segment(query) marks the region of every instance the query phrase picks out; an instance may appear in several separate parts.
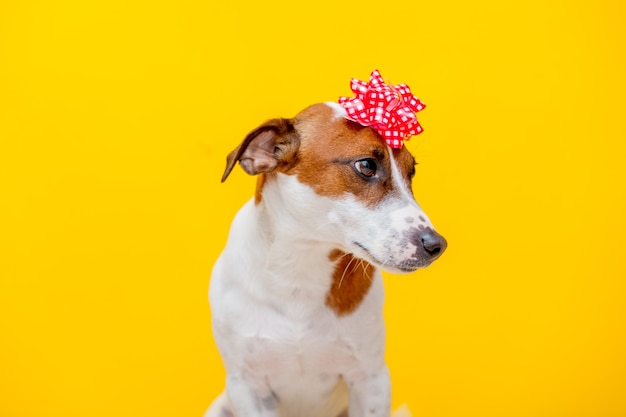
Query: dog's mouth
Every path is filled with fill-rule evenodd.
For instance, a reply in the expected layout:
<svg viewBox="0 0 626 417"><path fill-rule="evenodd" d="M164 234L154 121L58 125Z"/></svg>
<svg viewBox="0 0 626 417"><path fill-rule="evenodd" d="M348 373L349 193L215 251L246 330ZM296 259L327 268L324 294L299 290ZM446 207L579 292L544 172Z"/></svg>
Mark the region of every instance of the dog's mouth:
<svg viewBox="0 0 626 417"><path fill-rule="evenodd" d="M368 248L358 242L354 241L352 243L358 247L364 253L365 257L369 261L380 268L389 272L406 273L413 272L422 266L415 258L404 260L398 263L396 263L390 260L384 262L380 260L375 256L371 252Z"/></svg>
<svg viewBox="0 0 626 417"><path fill-rule="evenodd" d="M431 229L426 229L413 243L415 250L407 258L399 259L392 253L388 255L382 260L378 256L374 255L368 247L357 241L352 241L352 244L356 246L364 258L382 269L392 273L408 273L416 271L418 269L427 267L433 262L440 257L447 247L447 243L445 239Z"/></svg>

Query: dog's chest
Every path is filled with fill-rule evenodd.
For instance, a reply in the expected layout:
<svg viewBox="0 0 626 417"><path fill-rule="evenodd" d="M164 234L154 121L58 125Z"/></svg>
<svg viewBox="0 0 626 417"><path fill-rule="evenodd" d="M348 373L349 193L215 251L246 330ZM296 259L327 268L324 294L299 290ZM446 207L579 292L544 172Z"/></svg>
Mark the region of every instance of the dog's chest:
<svg viewBox="0 0 626 417"><path fill-rule="evenodd" d="M363 360L375 360L373 356L359 348L359 344L334 316L320 312L315 320L297 323L291 318L268 317L267 326L261 329L259 335L244 342L245 350L240 358L247 374L254 375L257 381L263 381L278 399L284 415L311 416L328 415L324 410L334 410L330 415L337 415L345 405L346 388L342 380L342 375L360 367L359 362Z"/></svg>
<svg viewBox="0 0 626 417"><path fill-rule="evenodd" d="M254 334L241 334L241 342L244 343L242 357L251 371L269 372L277 374L295 374L310 377L329 372L353 368L357 363L357 353L361 344L356 335L361 333L358 328L346 329L347 325L326 308L320 308L316 313L304 316L291 316L288 312L266 311L262 313L258 311L257 322Z"/></svg>
<svg viewBox="0 0 626 417"><path fill-rule="evenodd" d="M341 376L359 368L362 362L378 361L383 349L383 338L378 336L382 331L382 321L372 320L368 322L369 328L354 316L338 317L333 310L324 305L322 300L318 302L316 308L311 308L311 300L304 295L300 297L296 295L277 306L276 299L269 302L267 297L240 303L229 303L228 313L223 321L214 316L214 332L229 374L241 374L270 390L275 395L284 411L281 415L313 416L328 415L338 415L345 405L346 389ZM333 410L330 414L323 410Z"/></svg>
<svg viewBox="0 0 626 417"><path fill-rule="evenodd" d="M264 378L285 378L284 385L293 384L296 379L328 389L337 383L336 376L359 366L359 362L378 359L384 348L384 325L381 312L383 297L382 282L378 274L372 277L373 283L358 310L346 315L340 315L326 304L326 298L331 282L333 263L309 265L303 270L292 270L290 275L277 277L267 268L250 268L241 260L235 269L231 263L226 261L232 252L226 252L216 265L212 281L211 298L214 332L226 365L230 370L248 373ZM256 271L251 276L241 274L240 270ZM282 381L276 380L275 384L282 385ZM227 270L223 264L231 265Z"/></svg>

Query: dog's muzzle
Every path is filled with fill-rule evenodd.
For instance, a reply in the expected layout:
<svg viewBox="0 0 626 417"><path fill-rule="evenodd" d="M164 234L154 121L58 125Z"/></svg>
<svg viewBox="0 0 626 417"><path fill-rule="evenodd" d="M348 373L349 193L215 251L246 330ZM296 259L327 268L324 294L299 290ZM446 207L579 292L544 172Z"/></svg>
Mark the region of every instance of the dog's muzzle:
<svg viewBox="0 0 626 417"><path fill-rule="evenodd" d="M425 268L441 256L447 247L447 240L431 228L426 228L413 232L410 236L411 243L415 246L415 250L411 257L400 262L398 267L405 272L411 272L420 268Z"/></svg>
<svg viewBox="0 0 626 417"><path fill-rule="evenodd" d="M364 259L370 259L376 265L389 272L404 273L412 272L420 268L425 268L442 255L447 247L447 240L431 228L424 228L420 229L412 228L412 231L404 233L404 239L398 242L397 251L386 256L378 257L367 247L359 242L353 241L352 243L358 247L360 252L365 253ZM385 245L388 249L394 247L393 245ZM409 248L415 248L413 249L405 250Z"/></svg>

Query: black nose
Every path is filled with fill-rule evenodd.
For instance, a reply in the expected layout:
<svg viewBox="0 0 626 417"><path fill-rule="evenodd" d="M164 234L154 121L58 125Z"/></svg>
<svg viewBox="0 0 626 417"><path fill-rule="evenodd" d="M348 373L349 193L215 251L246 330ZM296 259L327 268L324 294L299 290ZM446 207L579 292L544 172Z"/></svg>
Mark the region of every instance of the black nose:
<svg viewBox="0 0 626 417"><path fill-rule="evenodd" d="M421 233L420 233L419 237L423 246L424 250L433 258L440 256L445 250L447 246L446 240L440 235L432 229L427 229Z"/></svg>

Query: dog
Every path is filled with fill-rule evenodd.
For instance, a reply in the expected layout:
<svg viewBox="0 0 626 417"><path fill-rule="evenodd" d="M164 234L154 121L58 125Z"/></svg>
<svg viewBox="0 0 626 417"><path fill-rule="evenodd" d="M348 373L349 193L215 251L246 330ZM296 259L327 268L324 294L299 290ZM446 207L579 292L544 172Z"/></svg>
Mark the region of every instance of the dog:
<svg viewBox="0 0 626 417"><path fill-rule="evenodd" d="M391 414L390 375L384 359L385 341L382 270L394 273L409 273L429 265L443 253L447 244L414 199L411 185L416 162L406 147L391 149L375 129L348 120L344 107L336 103L320 103L308 107L291 119L278 118L267 121L249 133L238 147L228 155L223 183L237 163L249 174L258 176L255 196L239 210L233 221L225 248L214 266L210 283L213 334L227 373L225 391L214 400L204 417L387 417Z"/></svg>

